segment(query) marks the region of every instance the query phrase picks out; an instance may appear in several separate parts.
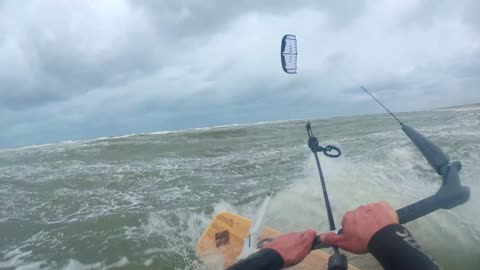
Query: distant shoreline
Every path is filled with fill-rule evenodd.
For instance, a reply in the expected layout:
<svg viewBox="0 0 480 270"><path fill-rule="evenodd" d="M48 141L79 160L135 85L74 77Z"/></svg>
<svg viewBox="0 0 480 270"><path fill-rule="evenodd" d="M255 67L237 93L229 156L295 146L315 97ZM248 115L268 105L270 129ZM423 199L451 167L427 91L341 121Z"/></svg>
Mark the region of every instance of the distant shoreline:
<svg viewBox="0 0 480 270"><path fill-rule="evenodd" d="M180 129L141 132L123 135L114 135L80 139L74 140L69 140L35 144L15 146L16 147L6 147L4 148L0 147L0 152L4 152L9 151L23 149L51 146L59 144L70 144L85 143L106 140L125 138L138 135L155 135L172 133L183 132L207 130L244 126L287 122L298 121L305 121L308 119L302 119L295 118L291 119L277 120L266 121L235 123L231 124L215 125L204 127L196 127ZM480 110L480 103L472 103L474 104L469 104L437 108L421 110L405 111L396 111L395 114L404 113L436 111L459 111ZM386 114L385 112L377 112L373 113L368 113L332 116L323 117L317 116L310 119L313 120L339 118L351 117L366 116Z"/></svg>
<svg viewBox="0 0 480 270"><path fill-rule="evenodd" d="M439 111L461 111L476 110L480 110L480 103L475 103L471 104L468 104L455 106L451 106L439 108L434 109L434 110Z"/></svg>

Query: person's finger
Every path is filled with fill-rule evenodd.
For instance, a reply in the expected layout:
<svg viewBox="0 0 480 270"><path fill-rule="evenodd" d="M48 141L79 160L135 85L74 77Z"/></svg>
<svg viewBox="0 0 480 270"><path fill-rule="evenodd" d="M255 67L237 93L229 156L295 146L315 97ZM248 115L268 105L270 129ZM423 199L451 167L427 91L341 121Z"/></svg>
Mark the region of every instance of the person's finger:
<svg viewBox="0 0 480 270"><path fill-rule="evenodd" d="M375 204L377 204L384 208L385 209L389 209L393 208L391 206L387 201L383 200L381 201L380 201L377 203Z"/></svg>
<svg viewBox="0 0 480 270"><path fill-rule="evenodd" d="M304 230L303 237L307 242L309 241L313 242L314 239L316 235L316 231L312 230L314 229L310 229L305 231Z"/></svg>
<svg viewBox="0 0 480 270"><path fill-rule="evenodd" d="M355 211L356 212L362 211L366 211L367 208L369 208L365 205L362 205L358 207Z"/></svg>
<svg viewBox="0 0 480 270"><path fill-rule="evenodd" d="M389 212L393 210L394 212L394 210L390 204L388 202L384 201L380 201L380 202L374 204L374 206L384 210L384 211Z"/></svg>
<svg viewBox="0 0 480 270"><path fill-rule="evenodd" d="M344 215L342 221L342 227L346 227L346 224L350 223L354 215L354 212L352 211L347 211Z"/></svg>
<svg viewBox="0 0 480 270"><path fill-rule="evenodd" d="M309 230L303 231L299 240L301 241L299 244L298 250L297 250L301 256L303 258L310 253L315 236L316 238L316 233L314 230L310 229Z"/></svg>
<svg viewBox="0 0 480 270"><path fill-rule="evenodd" d="M355 214L355 220L367 220L370 216L370 211L369 211L371 208L367 206L363 206L359 208L359 211L356 211Z"/></svg>
<svg viewBox="0 0 480 270"><path fill-rule="evenodd" d="M334 232L328 232L330 233L325 233L320 235L320 238L321 242L331 245L335 245L336 246L343 240L343 236L338 234Z"/></svg>
<svg viewBox="0 0 480 270"><path fill-rule="evenodd" d="M390 204L386 201L381 201L376 204L380 207L385 210L385 212L389 214L392 218L392 219L396 221L396 223L399 223L399 218L396 212Z"/></svg>
<svg viewBox="0 0 480 270"><path fill-rule="evenodd" d="M344 239L344 240L339 242L337 245L337 247L346 251L347 251L358 254L362 253L366 253L365 252L356 250L354 248L356 247L356 243L350 239Z"/></svg>
<svg viewBox="0 0 480 270"><path fill-rule="evenodd" d="M312 245L314 240L316 236L316 231L315 231L311 229L304 231L302 234L302 253L308 254L311 250Z"/></svg>

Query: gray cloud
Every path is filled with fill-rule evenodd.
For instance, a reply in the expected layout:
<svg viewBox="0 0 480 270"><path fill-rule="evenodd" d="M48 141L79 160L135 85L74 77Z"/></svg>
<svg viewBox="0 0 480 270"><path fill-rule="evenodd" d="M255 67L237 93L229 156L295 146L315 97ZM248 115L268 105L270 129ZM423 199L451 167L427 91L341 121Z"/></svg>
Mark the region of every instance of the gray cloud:
<svg viewBox="0 0 480 270"><path fill-rule="evenodd" d="M447 1L370 2L366 1L234 1L173 1L106 1L96 2L74 1L30 1L28 5L14 1L2 2L0 25L0 127L3 131L0 137L0 147L6 147L103 136L243 122L327 116L374 112L370 103L357 86L363 84L385 99L394 110L421 109L476 101L480 98L478 93L480 61L478 6L477 0L458 3ZM299 75L289 76L281 71L279 61L279 38L286 33L297 34L299 41Z"/></svg>
<svg viewBox="0 0 480 270"><path fill-rule="evenodd" d="M120 85L131 79L161 67L161 65L152 61L152 56L156 55L158 47L153 47L148 43L155 40L141 31L148 31L148 27L140 22L131 21L130 14L116 14L110 22L107 18L98 18L99 14L80 3L71 3L52 2L47 4L35 2L30 9L22 9L23 5L14 2L4 3L5 14L0 21L0 33L3 33L3 41L0 45L0 66L1 96L0 105L13 109L23 109L69 98L92 90L98 87ZM121 19L130 20L123 23ZM119 31L116 27L123 28ZM78 8L79 14L75 14Z"/></svg>
<svg viewBox="0 0 480 270"><path fill-rule="evenodd" d="M361 0L357 1L352 0L340 2L336 1L318 1L312 0L290 1L280 1L270 0L258 2L245 0L233 1L212 0L207 2L197 0L163 1L148 0L146 1L130 1L133 5L143 9L148 13L161 34L169 34L181 39L185 37L194 36L196 37L227 29L230 23L240 18L246 14L252 13L263 14L270 16L285 16L299 9L306 9L324 13L334 25L341 25L350 23L362 12L366 1Z"/></svg>

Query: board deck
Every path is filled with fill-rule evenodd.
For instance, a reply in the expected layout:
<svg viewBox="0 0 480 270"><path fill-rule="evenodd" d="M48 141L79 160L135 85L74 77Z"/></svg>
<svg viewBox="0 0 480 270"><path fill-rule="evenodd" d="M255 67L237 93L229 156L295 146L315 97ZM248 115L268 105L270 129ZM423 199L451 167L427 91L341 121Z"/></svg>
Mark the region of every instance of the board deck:
<svg viewBox="0 0 480 270"><path fill-rule="evenodd" d="M249 219L229 212L224 211L216 215L208 227L203 233L197 244L197 254L205 261L222 260L225 268L233 264L238 256L241 252L243 244L243 239L249 235L249 230L251 222ZM320 269L327 269L328 259L330 255L320 250L315 250L310 253L301 263L288 269L303 269L307 270ZM274 238L282 233L265 225L262 232L261 239L270 238ZM360 270L357 268L349 265L349 270Z"/></svg>

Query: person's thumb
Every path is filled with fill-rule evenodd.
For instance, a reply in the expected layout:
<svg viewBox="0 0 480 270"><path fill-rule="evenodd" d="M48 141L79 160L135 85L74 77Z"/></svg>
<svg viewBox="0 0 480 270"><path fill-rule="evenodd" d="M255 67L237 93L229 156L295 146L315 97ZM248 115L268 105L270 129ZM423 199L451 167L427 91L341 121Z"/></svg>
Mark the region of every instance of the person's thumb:
<svg viewBox="0 0 480 270"><path fill-rule="evenodd" d="M330 232L322 234L321 233L320 238L321 242L331 245L333 245L337 246L339 243L343 238L343 236L338 234L335 232Z"/></svg>

